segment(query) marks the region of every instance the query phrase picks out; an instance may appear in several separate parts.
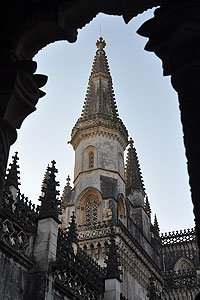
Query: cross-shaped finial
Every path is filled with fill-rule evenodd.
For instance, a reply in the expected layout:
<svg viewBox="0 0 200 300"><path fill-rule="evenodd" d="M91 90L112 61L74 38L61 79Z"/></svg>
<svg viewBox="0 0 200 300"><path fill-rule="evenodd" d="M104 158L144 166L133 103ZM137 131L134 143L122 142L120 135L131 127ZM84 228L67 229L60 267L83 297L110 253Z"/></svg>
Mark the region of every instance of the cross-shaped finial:
<svg viewBox="0 0 200 300"><path fill-rule="evenodd" d="M98 41L97 39L96 45L98 49L99 50L103 50L104 47L105 49L106 44L105 39L104 41L102 37L100 37Z"/></svg>
<svg viewBox="0 0 200 300"><path fill-rule="evenodd" d="M132 147L133 145L133 140L134 139L130 138L129 143Z"/></svg>
<svg viewBox="0 0 200 300"><path fill-rule="evenodd" d="M70 186L70 179L71 181L69 174L66 180L67 182L67 186Z"/></svg>

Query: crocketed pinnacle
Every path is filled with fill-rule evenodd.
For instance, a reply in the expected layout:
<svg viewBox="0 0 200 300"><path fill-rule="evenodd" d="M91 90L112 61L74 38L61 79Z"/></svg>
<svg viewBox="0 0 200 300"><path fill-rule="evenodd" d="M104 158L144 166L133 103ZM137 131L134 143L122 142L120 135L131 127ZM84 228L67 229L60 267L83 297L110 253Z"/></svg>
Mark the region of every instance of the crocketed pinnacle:
<svg viewBox="0 0 200 300"><path fill-rule="evenodd" d="M151 212L151 209L149 201L147 196L146 195L145 203L144 207L147 214L150 216Z"/></svg>
<svg viewBox="0 0 200 300"><path fill-rule="evenodd" d="M67 182L63 190L63 193L61 199L61 208L65 208L65 207L67 203L68 197L72 188L70 184L70 180L71 180L69 176L69 174L66 180Z"/></svg>
<svg viewBox="0 0 200 300"><path fill-rule="evenodd" d="M149 285L147 290L148 290L147 296L149 297L149 300L161 300L161 295L159 291L158 291L156 286L155 284L155 280L152 275L149 279Z"/></svg>
<svg viewBox="0 0 200 300"><path fill-rule="evenodd" d="M70 243L71 245L72 242L77 243L78 239L77 233L77 229L75 219L76 219L74 211L73 212L71 218L71 222L69 223L68 234L68 243Z"/></svg>
<svg viewBox="0 0 200 300"><path fill-rule="evenodd" d="M112 279L116 278L116 279L120 280L120 274L121 274L119 258L118 247L115 240L115 235L114 230L115 229L111 228L110 239L110 243L108 246L108 250L106 254L107 254L107 259L105 259L105 263L107 264L106 271L106 279Z"/></svg>
<svg viewBox="0 0 200 300"><path fill-rule="evenodd" d="M39 219L44 219L52 217L53 218L59 223L61 222L58 219L58 215L60 212L59 205L60 207L60 202L57 197L59 195L59 191L56 190L56 187L60 185L59 184L55 179L57 171L55 167L55 161L50 162L52 163L51 167L48 166L45 175L43 182L42 189L42 196L40 196L39 200L41 201L41 205L39 211Z"/></svg>
<svg viewBox="0 0 200 300"><path fill-rule="evenodd" d="M5 188L8 189L9 187L10 186L14 186L18 191L19 187L20 183L19 184L20 177L18 176L20 172L19 171L19 167L17 163L19 159L18 156L18 151L17 153L16 151L14 156L12 156L13 162L9 164L10 168L7 171L7 173L5 181Z"/></svg>
<svg viewBox="0 0 200 300"><path fill-rule="evenodd" d="M159 234L159 230L160 231L158 222L156 214L155 213L154 220L154 228Z"/></svg>
<svg viewBox="0 0 200 300"><path fill-rule="evenodd" d="M109 68L106 54L104 50L106 44L102 37L100 37L96 44L97 48L96 54L94 58L91 74L89 80L86 97L82 111L81 117L79 118L72 131L72 141L78 131L85 129L101 126L108 128L116 129L124 135L126 140L128 138L128 134L126 129L121 119L119 118L112 84L112 80Z"/></svg>
<svg viewBox="0 0 200 300"><path fill-rule="evenodd" d="M145 194L145 190L142 177L140 166L135 147L133 147L133 141L131 137L129 144L130 142L130 146L128 150L126 163L125 174L126 187L127 189L131 188L135 189L140 190Z"/></svg>

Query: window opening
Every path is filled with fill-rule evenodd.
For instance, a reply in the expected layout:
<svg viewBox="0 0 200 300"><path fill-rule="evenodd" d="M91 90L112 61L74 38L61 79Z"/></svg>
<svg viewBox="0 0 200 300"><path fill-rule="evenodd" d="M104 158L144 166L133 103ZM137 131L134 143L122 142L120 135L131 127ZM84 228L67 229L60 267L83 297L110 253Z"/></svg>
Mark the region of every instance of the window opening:
<svg viewBox="0 0 200 300"><path fill-rule="evenodd" d="M94 168L94 153L92 152L90 152L89 157L89 168Z"/></svg>
<svg viewBox="0 0 200 300"><path fill-rule="evenodd" d="M96 200L92 197L90 197L87 202L86 205L86 225L93 225L97 224L97 204Z"/></svg>

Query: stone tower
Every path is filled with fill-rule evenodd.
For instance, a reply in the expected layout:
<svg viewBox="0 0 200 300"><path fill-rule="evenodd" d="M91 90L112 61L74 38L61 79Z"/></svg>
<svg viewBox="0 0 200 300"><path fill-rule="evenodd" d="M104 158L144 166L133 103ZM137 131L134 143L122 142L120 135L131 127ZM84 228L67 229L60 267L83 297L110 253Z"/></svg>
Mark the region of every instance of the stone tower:
<svg viewBox="0 0 200 300"><path fill-rule="evenodd" d="M102 266L105 266L106 255L113 233L116 238L122 271L121 296L125 299L147 299L148 289L150 282L150 278L154 278L155 287L158 291L161 289L160 256L159 252L160 248L159 232L155 226L151 224L151 209L145 191L136 150L133 145L133 139L128 140L128 132L118 114L112 84L112 80L105 51L106 42L100 37L96 44L97 48L88 85L86 97L81 115L72 130L70 142L75 152L74 187L70 187L69 177L62 196L62 226L67 228L73 211L75 212L79 235L79 246ZM126 165L124 165L124 152L128 146Z"/></svg>
<svg viewBox="0 0 200 300"><path fill-rule="evenodd" d="M71 143L75 151L74 186L70 200L76 215L78 225L95 225L101 222L117 218L117 200L125 198L124 158L124 152L128 143L128 133L122 121L118 115L112 84L112 80L109 69L107 58L104 49L106 44L102 37L96 42L97 48L88 85L86 97L81 116L76 123L72 131L70 144ZM69 199L63 198L63 203L69 202ZM123 199L123 206L126 206Z"/></svg>

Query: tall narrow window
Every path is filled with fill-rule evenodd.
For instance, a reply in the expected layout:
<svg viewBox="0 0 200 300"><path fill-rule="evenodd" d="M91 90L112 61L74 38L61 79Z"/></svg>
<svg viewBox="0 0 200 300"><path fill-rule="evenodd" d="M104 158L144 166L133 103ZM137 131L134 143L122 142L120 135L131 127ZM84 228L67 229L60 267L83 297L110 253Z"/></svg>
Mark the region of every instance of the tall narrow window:
<svg viewBox="0 0 200 300"><path fill-rule="evenodd" d="M89 197L89 198L86 203L86 225L93 225L97 224L97 220L98 216L97 215L97 203L95 199L93 197Z"/></svg>
<svg viewBox="0 0 200 300"><path fill-rule="evenodd" d="M94 168L94 154L95 153L91 152L89 154L89 168Z"/></svg>

